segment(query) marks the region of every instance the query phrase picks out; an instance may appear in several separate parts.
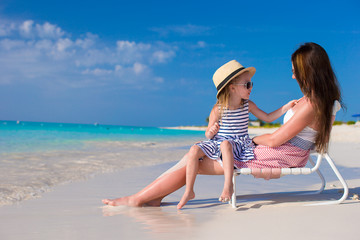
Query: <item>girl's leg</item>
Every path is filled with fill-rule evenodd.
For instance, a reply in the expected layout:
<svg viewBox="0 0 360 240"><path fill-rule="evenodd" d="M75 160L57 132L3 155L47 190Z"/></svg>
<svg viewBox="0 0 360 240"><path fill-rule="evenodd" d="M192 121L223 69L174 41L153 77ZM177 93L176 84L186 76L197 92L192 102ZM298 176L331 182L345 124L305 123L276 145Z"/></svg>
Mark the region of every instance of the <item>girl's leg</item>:
<svg viewBox="0 0 360 240"><path fill-rule="evenodd" d="M204 156L204 154L200 147L196 145L193 146L192 146L189 152L189 155L186 168L186 188L184 193L178 205L177 206L178 209L181 209L187 202L195 197L194 188L195 180L199 170L199 164L200 160L199 159Z"/></svg>
<svg viewBox="0 0 360 240"><path fill-rule="evenodd" d="M225 181L224 182L224 186L223 191L220 197L219 196L219 201L225 202L230 201L231 197L233 193L233 184L232 179L234 168L234 160L233 149L231 143L228 141L223 141L220 145L220 147L222 154L223 165Z"/></svg>

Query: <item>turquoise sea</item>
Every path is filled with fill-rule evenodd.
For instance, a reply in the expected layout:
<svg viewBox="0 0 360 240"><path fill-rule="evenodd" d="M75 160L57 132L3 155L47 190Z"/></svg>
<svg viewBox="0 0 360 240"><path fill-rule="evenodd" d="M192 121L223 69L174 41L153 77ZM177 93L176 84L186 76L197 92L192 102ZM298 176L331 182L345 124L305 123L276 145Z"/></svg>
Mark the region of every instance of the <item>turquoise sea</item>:
<svg viewBox="0 0 360 240"><path fill-rule="evenodd" d="M87 179L95 175L131 167L147 165L180 160L193 143L204 139L204 131L179 130L151 127L139 127L93 124L80 124L8 121L0 121L0 205L15 203L19 201L39 197L44 192L51 190L56 185Z"/></svg>

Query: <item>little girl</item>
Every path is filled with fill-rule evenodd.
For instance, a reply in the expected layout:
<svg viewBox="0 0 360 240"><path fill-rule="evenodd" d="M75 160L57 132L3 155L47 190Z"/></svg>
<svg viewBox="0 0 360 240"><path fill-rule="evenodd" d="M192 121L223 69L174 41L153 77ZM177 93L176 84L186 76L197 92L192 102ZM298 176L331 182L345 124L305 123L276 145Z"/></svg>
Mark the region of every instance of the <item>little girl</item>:
<svg viewBox="0 0 360 240"><path fill-rule="evenodd" d="M197 143L191 147L188 155L188 159L186 171L186 187L185 192L177 207L180 210L189 200L194 198L195 194L193 189L199 166L199 162L205 155L212 159L217 160L223 165L225 178L223 191L218 201L226 202L229 201L233 192L233 187L232 178L234 167L234 161L248 161L254 159L253 148L255 147L248 134L248 129L249 111L256 117L266 122L272 122L282 115L296 103L296 100L291 101L277 110L269 114L262 111L249 99L253 84L250 79L255 73L256 69L252 67L246 68L235 60L233 60L221 66L214 74L213 79L217 92L217 101L210 114L209 123L205 135L208 140Z"/></svg>

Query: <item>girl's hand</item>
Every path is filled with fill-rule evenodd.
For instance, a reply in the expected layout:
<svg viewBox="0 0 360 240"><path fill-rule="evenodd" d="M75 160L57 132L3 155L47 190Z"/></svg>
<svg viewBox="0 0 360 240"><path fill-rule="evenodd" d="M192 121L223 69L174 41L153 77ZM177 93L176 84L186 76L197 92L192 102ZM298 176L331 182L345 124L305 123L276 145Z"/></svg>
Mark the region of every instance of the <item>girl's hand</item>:
<svg viewBox="0 0 360 240"><path fill-rule="evenodd" d="M297 104L299 100L293 100L289 101L286 105L285 103L284 108L285 112L292 108L293 107Z"/></svg>
<svg viewBox="0 0 360 240"><path fill-rule="evenodd" d="M209 131L209 135L213 136L211 138L218 132L220 127L218 123L216 122L215 124L210 127L208 133Z"/></svg>

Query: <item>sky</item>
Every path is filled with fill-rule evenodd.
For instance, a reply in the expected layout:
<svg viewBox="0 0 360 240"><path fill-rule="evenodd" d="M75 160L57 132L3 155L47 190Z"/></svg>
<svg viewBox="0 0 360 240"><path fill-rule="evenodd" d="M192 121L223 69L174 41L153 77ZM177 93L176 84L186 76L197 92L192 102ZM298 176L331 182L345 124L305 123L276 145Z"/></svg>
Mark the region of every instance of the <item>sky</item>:
<svg viewBox="0 0 360 240"><path fill-rule="evenodd" d="M300 98L302 94L291 72L291 54L304 42L314 42L320 44L327 51L341 87L343 100L348 109L337 114L337 121L357 120L351 115L360 113L359 93L360 89L360 4L359 0L349 1L264 1L171 1L71 0L0 0L0 120L106 124L136 126L156 126L206 125L206 119L216 101L216 90L211 77L217 68L234 58L246 67L253 66L257 71L252 80L254 84L250 99L266 112L271 112L291 100Z"/></svg>

